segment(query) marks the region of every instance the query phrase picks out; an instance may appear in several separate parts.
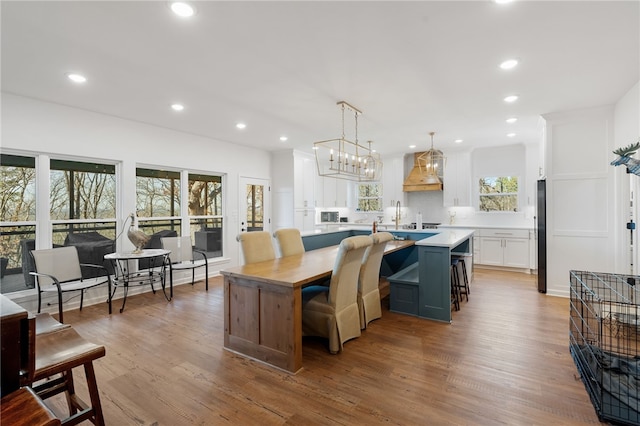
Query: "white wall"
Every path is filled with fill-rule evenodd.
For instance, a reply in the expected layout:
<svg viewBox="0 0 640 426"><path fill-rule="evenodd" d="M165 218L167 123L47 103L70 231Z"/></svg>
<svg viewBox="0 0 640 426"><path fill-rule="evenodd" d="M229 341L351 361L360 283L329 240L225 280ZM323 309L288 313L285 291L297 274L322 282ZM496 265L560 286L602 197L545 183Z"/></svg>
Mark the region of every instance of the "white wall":
<svg viewBox="0 0 640 426"><path fill-rule="evenodd" d="M627 223L630 219L637 223L640 212L640 208L637 197L640 190L640 176L626 174L625 167L616 167L615 173L617 205L621 206L617 213L617 215L620 224L617 228L617 236L621 246L629 250L616 258L616 271L638 274L640 262L640 253L638 241L638 231L634 231L634 248L632 253L631 247L630 234L622 225ZM640 140L640 82L637 82L616 104L614 110L614 148L623 147ZM630 191L633 191L634 209L624 207L630 204ZM629 211L633 211L633 217L630 217ZM611 154L611 159L615 158L615 154ZM636 153L635 158L640 158Z"/></svg>
<svg viewBox="0 0 640 426"><path fill-rule="evenodd" d="M618 272L616 259L625 250L619 241L617 229L621 226L617 213L622 206L616 188L615 169L609 165L614 156L611 152L614 148L614 106L563 112L543 115L546 122L546 152L545 165L547 176L547 292L551 295L569 296L569 270L580 270L603 272Z"/></svg>
<svg viewBox="0 0 640 426"><path fill-rule="evenodd" d="M101 159L118 164L123 176L122 196L117 207L118 220L124 220L129 212L135 210L135 165L143 165L183 169L198 172L223 174L225 185L224 207L225 211L224 262L217 263L209 272L239 264L239 251L235 237L238 231L239 177L269 179L271 172L269 152L264 151L105 115L13 95L2 93L2 110L1 149L3 153L26 154L46 154L56 158Z"/></svg>

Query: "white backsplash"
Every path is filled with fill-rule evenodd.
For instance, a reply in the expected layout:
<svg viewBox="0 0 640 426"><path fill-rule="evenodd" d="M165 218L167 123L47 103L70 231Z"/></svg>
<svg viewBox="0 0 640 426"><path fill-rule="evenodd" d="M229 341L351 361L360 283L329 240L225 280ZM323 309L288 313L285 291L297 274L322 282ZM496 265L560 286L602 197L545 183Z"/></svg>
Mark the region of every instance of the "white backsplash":
<svg viewBox="0 0 640 426"><path fill-rule="evenodd" d="M401 224L408 224L416 222L417 213L422 216L422 222L429 223L439 223L443 225L453 224L458 225L466 225L470 227L478 226L513 227L522 227L531 228L535 227L535 206L528 206L518 212L478 212L472 207L443 207L443 193L439 191L407 192L407 204L401 206ZM349 222L356 222L371 223L375 220L380 222L379 217L383 217L382 223L393 225L396 213L396 207L386 207L383 213L371 212L364 213L352 211L348 212ZM347 212L341 212L342 217Z"/></svg>
<svg viewBox="0 0 640 426"><path fill-rule="evenodd" d="M443 193L440 191L408 192L406 210L402 223L415 222L416 214L420 213L424 222L434 223L476 226L489 226L526 227L533 228L535 224L535 206L527 206L520 212L478 212L472 207L443 207Z"/></svg>

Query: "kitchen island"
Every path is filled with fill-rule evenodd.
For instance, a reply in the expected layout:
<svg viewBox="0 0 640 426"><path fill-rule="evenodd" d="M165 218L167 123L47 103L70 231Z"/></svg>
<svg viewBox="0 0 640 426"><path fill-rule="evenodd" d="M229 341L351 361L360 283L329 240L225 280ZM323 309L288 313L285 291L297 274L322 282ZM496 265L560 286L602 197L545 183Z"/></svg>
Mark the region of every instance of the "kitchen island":
<svg viewBox="0 0 640 426"><path fill-rule="evenodd" d="M446 322L451 322L451 280L450 276L451 256L456 254L467 256L472 260L474 229L440 229L436 232L431 232L429 236L416 242L417 252L417 261L392 275L387 278L390 283L391 298L390 307L392 311L409 314L429 319Z"/></svg>

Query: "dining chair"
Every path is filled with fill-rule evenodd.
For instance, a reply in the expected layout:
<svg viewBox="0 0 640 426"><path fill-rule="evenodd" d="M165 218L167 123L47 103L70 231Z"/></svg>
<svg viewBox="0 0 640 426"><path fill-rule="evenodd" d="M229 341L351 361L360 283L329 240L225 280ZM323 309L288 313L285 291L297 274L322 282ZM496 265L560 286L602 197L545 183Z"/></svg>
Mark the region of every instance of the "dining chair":
<svg viewBox="0 0 640 426"><path fill-rule="evenodd" d="M167 237L161 238L161 244L163 249L170 251L169 258L170 284L173 288L173 270L191 270L192 274L192 286L194 285L195 279L195 269L205 267L205 287L208 292L208 260L205 252L194 248L190 236L180 236L178 237ZM195 259L195 255L202 258L200 259Z"/></svg>
<svg viewBox="0 0 640 426"><path fill-rule="evenodd" d="M57 292L58 299L59 322L63 323L63 307L62 294L69 292L80 292L80 309L82 311L84 294L87 289L106 284L108 288L108 302L110 315L112 310L111 306L111 278L104 265L80 264L77 248L73 245L49 249L32 250L31 255L34 261L35 271L29 274L35 276L38 296L38 313L41 313L42 292ZM81 267L93 268L104 275L87 278L82 278Z"/></svg>
<svg viewBox="0 0 640 426"><path fill-rule="evenodd" d="M373 245L367 249L364 255L360 271L358 283L358 293L357 297L360 319L360 328L364 330L369 322L382 316L379 288L379 280L381 264L385 248L387 242L393 240L393 235L388 232L379 232L371 235Z"/></svg>
<svg viewBox="0 0 640 426"><path fill-rule="evenodd" d="M284 229L279 229L274 232L274 236L277 240L280 251L282 257L304 253L305 251L301 235L300 230L296 228L282 228Z"/></svg>
<svg viewBox="0 0 640 426"><path fill-rule="evenodd" d="M361 332L357 300L358 284L358 277L364 253L372 244L372 239L368 236L354 236L343 239L340 244L334 265L329 286L310 286L302 289L303 309L303 335L324 337L329 339L329 350L333 355L343 349L343 343L353 338L360 336Z"/></svg>
<svg viewBox="0 0 640 426"><path fill-rule="evenodd" d="M270 233L267 231L252 231L242 233L237 236L237 241L240 242L245 264L255 263L263 261L275 259L275 253Z"/></svg>

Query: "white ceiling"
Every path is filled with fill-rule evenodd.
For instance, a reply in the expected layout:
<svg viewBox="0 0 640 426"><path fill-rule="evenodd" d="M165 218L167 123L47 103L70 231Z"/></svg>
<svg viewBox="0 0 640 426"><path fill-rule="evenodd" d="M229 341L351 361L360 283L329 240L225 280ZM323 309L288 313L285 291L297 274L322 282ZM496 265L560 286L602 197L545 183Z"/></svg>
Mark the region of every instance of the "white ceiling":
<svg viewBox="0 0 640 426"><path fill-rule="evenodd" d="M364 112L359 119L359 142L371 140L382 155L409 151L410 143L423 150L429 146L428 131L436 131L435 145L442 150L539 141L538 118L540 114L613 104L640 79L640 5L639 1L517 1L503 6L490 1L335 2L195 1L196 15L189 19L175 17L164 1L76 1L1 1L1 91L62 104L221 140L271 150L295 147L309 152L314 141L335 138L341 134L341 114L336 102L344 99ZM82 72L89 80L78 86L64 78L67 72ZM498 63L513 56L521 61L512 71L499 70ZM346 115L346 134L353 140L353 115ZM177 114L168 107L176 101L185 104L185 110ZM515 93L521 97L515 104L506 104L502 98ZM248 123L243 132L234 128L237 121ZM520 120L511 126L504 121L514 115ZM290 138L285 143L278 139L284 134ZM465 141L459 145L452 143L457 137ZM508 131L518 135L507 139Z"/></svg>

